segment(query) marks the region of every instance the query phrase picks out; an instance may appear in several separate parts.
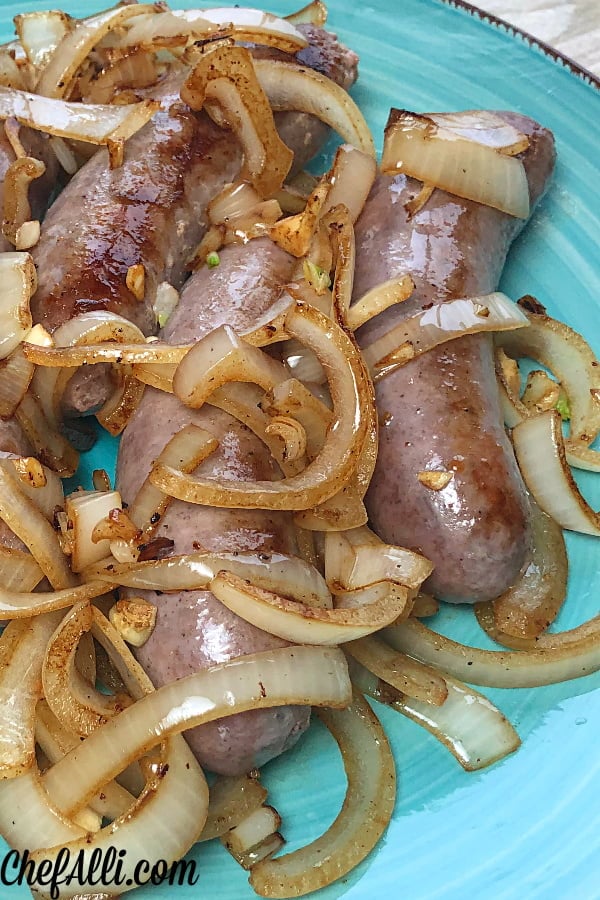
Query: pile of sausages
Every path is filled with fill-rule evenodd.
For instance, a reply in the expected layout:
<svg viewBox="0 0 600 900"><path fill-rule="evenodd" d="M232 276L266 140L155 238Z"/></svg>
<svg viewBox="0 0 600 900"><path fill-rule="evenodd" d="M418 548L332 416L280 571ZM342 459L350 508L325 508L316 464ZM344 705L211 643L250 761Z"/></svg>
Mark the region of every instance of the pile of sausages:
<svg viewBox="0 0 600 900"><path fill-rule="evenodd" d="M41 282L31 304L35 320L51 331L76 313L108 309L132 320L147 334L155 333L154 301L158 285L165 280L181 291L179 304L159 336L169 343L189 343L224 323L244 332L277 300L298 262L265 237L222 249L218 268L202 267L186 281L185 262L207 229L207 203L241 171L242 153L234 140L203 113L194 113L179 99L180 76L173 74L160 87L161 110L127 145L124 165L111 171L105 150L99 150L72 179L48 210L34 255ZM426 589L453 603L495 598L515 581L527 557L529 505L500 414L490 337L476 334L442 345L383 378L377 385L380 437L379 459L366 501L372 527L385 541L418 550L436 564ZM356 297L389 278L411 273L417 288L411 299L377 317L358 332L359 342L369 342L418 309L495 290L510 244L523 223L501 212L436 190L423 209L411 216L409 203L421 185L404 175L378 177L357 224ZM140 406L122 436L116 482L125 502L131 502L165 444L183 426L192 422L215 434L220 446L197 471L234 479L276 479L276 465L261 441L238 421L212 406L190 411L174 395L147 388ZM156 629L137 655L156 686L225 660L283 645L283 641L239 619L205 590L160 595L145 592L158 608ZM296 552L295 535L290 513L209 508L172 501L155 534L173 541L172 553L242 550ZM308 709L287 707L249 712L201 727L185 735L201 763L215 772L233 774L259 766L294 743L308 725ZM299 58L348 88L356 78L358 58L332 35L311 26L303 26L311 45ZM547 186L554 163L554 142L550 132L520 114L501 113L531 140L523 156L533 205ZM295 168L301 167L321 146L328 132L322 124L302 113L277 114L279 131L295 154ZM71 381L65 401L66 412L79 415L97 409L111 392L110 369L94 365ZM48 166L46 176L35 183L38 212L47 204L57 171L43 137L24 135ZM31 450L14 421L0 423L0 450L29 454ZM416 474L440 463L455 476L441 491L427 490ZM127 270L142 261L146 272L145 298L140 302L126 286ZM11 159L11 145L0 140L0 178Z"/></svg>

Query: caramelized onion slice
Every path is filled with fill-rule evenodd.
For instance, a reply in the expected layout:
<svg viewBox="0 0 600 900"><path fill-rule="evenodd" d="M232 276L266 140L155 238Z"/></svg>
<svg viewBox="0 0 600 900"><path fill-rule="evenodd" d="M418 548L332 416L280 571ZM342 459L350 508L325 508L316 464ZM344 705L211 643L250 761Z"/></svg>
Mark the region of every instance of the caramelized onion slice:
<svg viewBox="0 0 600 900"><path fill-rule="evenodd" d="M172 467L157 466L150 477L153 484L170 495L192 502L221 507L281 509L308 509L336 494L355 469L357 457L361 451L367 434L370 417L367 407L371 400L371 388L358 350L345 332L317 310L301 302L296 302L285 317L285 332L313 349L327 372L334 411L334 419L321 452L303 472L280 481L232 482L225 479L186 476Z"/></svg>
<svg viewBox="0 0 600 900"><path fill-rule="evenodd" d="M9 419L14 415L28 388L34 373L34 365L26 359L23 352L23 344L21 344L8 356L0 361L0 418Z"/></svg>
<svg viewBox="0 0 600 900"><path fill-rule="evenodd" d="M205 841L220 837L239 824L248 816L262 805L267 796L267 791L253 775L244 775L240 776L219 777L210 788L208 814L205 826L198 840Z"/></svg>
<svg viewBox="0 0 600 900"><path fill-rule="evenodd" d="M106 145L110 142L121 142L127 140L150 120L159 107L156 101L144 100L137 103L111 106L67 102L0 86L0 118L14 118L22 124L42 132L61 137L98 145Z"/></svg>
<svg viewBox="0 0 600 900"><path fill-rule="evenodd" d="M432 563L421 555L397 546L385 544L367 526L342 532L325 534L325 576L330 589L336 594L339 590L350 591L369 586L379 582L386 581L416 590L434 569Z"/></svg>
<svg viewBox="0 0 600 900"><path fill-rule="evenodd" d="M394 760L386 735L377 717L363 697L354 692L352 704L347 710L319 710L319 716L339 744L348 783L345 799L341 811L329 829L312 843L296 851L273 860L263 861L252 868L250 883L260 896L278 898L302 896L332 883L350 871L364 859L381 838L391 818L394 806L396 781Z"/></svg>
<svg viewBox="0 0 600 900"><path fill-rule="evenodd" d="M524 480L539 506L562 527L573 531L600 536L600 514L593 511L581 494L573 478L567 462L560 415L556 410L550 410L522 422L514 428L512 434L515 451Z"/></svg>
<svg viewBox="0 0 600 900"><path fill-rule="evenodd" d="M443 676L433 668L426 666L395 650L375 635L356 641L349 642L344 646L345 651L373 674L407 696L440 707L448 697L448 688Z"/></svg>
<svg viewBox="0 0 600 900"><path fill-rule="evenodd" d="M44 650L48 640L60 618L60 612L38 617L31 622L19 621L10 622L0 636L0 779L15 778L30 769L35 764L35 744L34 739L35 707L42 693L42 666Z"/></svg>
<svg viewBox="0 0 600 900"><path fill-rule="evenodd" d="M311 69L302 68L290 63L265 59L255 59L254 66L258 80L274 110L296 110L314 115L333 129L348 143L370 156L375 157L375 150L372 135L363 115L345 90L323 75Z"/></svg>
<svg viewBox="0 0 600 900"><path fill-rule="evenodd" d="M34 246L39 238L39 224L31 220L31 207L29 201L29 190L31 183L45 173L46 167L42 161L28 156L16 158L9 166L4 177L4 216L2 226L2 232L7 240L20 251L27 250Z"/></svg>
<svg viewBox="0 0 600 900"><path fill-rule="evenodd" d="M7 252L0 254L0 281L2 288L0 295L0 359L5 359L14 351L31 329L33 324L30 308L30 299L37 286L37 274L30 254L23 252Z"/></svg>
<svg viewBox="0 0 600 900"><path fill-rule="evenodd" d="M3 592L31 592L45 576L33 556L29 552L7 547L0 544L0 582L3 586Z"/></svg>
<svg viewBox="0 0 600 900"><path fill-rule="evenodd" d="M423 727L447 748L466 771L476 771L492 764L518 749L522 741L508 720L486 697L464 683L445 674L448 697L441 706L435 706L399 693L354 660L349 660L349 666L353 683L362 691L380 702L389 706Z"/></svg>
<svg viewBox="0 0 600 900"><path fill-rule="evenodd" d="M319 572L303 560L280 553L257 553L250 551L233 553L215 553L201 552L154 561L116 564L112 561L92 566L86 571L85 576L90 580L100 580L140 590L173 591L188 590L200 590L208 587L213 578L220 572L230 572L259 586L292 597L299 602L312 607L332 607L330 591Z"/></svg>
<svg viewBox="0 0 600 900"><path fill-rule="evenodd" d="M78 21L74 27L67 31L50 56L46 64L41 71L36 86L36 93L48 98L62 98L69 95L79 69L92 50L108 32L120 26L133 16L156 12L153 4L136 4L115 7L91 17Z"/></svg>
<svg viewBox="0 0 600 900"><path fill-rule="evenodd" d="M407 598L401 591L391 591L372 604L350 608L326 609L311 607L253 585L233 573L221 572L210 583L211 592L230 610L257 627L291 642L318 645L335 645L371 634L398 618L406 606Z"/></svg>
<svg viewBox="0 0 600 900"><path fill-rule="evenodd" d="M207 100L218 103L230 128L234 130L244 149L245 161L253 185L261 196L268 197L280 189L292 163L293 153L281 140L277 132L268 100L256 76L252 57L249 51L240 47L221 47L208 54L200 60L186 81L181 91L182 100L195 110L202 109Z"/></svg>
<svg viewBox="0 0 600 900"><path fill-rule="evenodd" d="M324 26L327 20L328 11L326 5L320 0L313 0L305 6L293 13L286 16L285 19L293 24L298 24L309 23L319 27Z"/></svg>
<svg viewBox="0 0 600 900"><path fill-rule="evenodd" d="M72 27L72 18L62 11L52 10L21 14L14 17L14 22L20 43L30 63L37 69L45 65L60 42Z"/></svg>
<svg viewBox="0 0 600 900"><path fill-rule="evenodd" d="M526 219L530 209L528 181L522 160L508 155L493 147L483 145L478 141L441 132L430 117L402 110L392 110L386 128L381 170L386 174L404 173L455 195L493 207L516 217Z"/></svg>
<svg viewBox="0 0 600 900"><path fill-rule="evenodd" d="M372 318L394 305L408 299L416 288L410 275L404 275L381 284L372 289L356 301L348 310L346 316L346 325L354 332Z"/></svg>
<svg viewBox="0 0 600 900"><path fill-rule="evenodd" d="M31 618L57 610L61 610L83 601L87 601L106 593L108 585L97 582L88 582L90 583L52 592L28 592L4 589L0 590L0 620L11 619Z"/></svg>
<svg viewBox="0 0 600 900"><path fill-rule="evenodd" d="M453 339L469 334L492 331L504 331L523 328L529 323L521 309L502 293L496 292L491 294L470 298L462 298L435 305L404 320L386 334L363 349L363 355L376 381L432 348Z"/></svg>
<svg viewBox="0 0 600 900"><path fill-rule="evenodd" d="M396 626L384 630L383 637L396 649L437 668L443 672L475 684L496 687L530 687L561 682L586 675L600 668L600 615L575 628L561 633L540 635L534 650L512 651L488 651L463 645L432 631L421 622L412 618Z"/></svg>
<svg viewBox="0 0 600 900"><path fill-rule="evenodd" d="M510 356L516 358L531 358L541 363L555 375L568 398L570 410L570 431L568 445L578 450L578 445L589 445L600 432L600 366L589 344L576 332L568 326L543 314L531 312L526 305L527 297L519 303L530 324L528 328L513 334L498 334L496 344Z"/></svg>
<svg viewBox="0 0 600 900"><path fill-rule="evenodd" d="M52 798L60 791L60 807L67 813L86 802L90 794L121 771L129 761L138 758L167 737L203 723L250 709L292 704L343 707L350 700L350 685L344 656L338 649L299 646L278 649L239 658L168 684L138 701L92 734L78 748L55 765L44 777L44 783Z"/></svg>

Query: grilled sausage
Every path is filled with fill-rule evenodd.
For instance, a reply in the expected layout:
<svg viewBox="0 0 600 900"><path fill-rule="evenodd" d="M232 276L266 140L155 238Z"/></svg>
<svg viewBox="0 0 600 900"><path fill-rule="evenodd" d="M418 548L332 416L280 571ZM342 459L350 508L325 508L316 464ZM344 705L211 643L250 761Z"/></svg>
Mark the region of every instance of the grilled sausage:
<svg viewBox="0 0 600 900"><path fill-rule="evenodd" d="M495 598L513 583L526 559L529 509L527 497L501 418L490 337L478 334L449 342L419 357L383 378L376 387L381 430L377 466L366 500L374 530L387 542L418 549L434 562L436 568L424 588L451 602L473 602ZM404 205L418 193L421 185L404 175L378 178L356 228L357 250L356 297L382 281L409 272L417 287L411 300L384 313L362 329L358 339L364 345L381 336L406 316L428 306L456 298L488 293L496 289L511 241L523 223L497 210L436 190L423 209L410 219ZM531 140L524 157L532 204L543 194L554 165L553 135L523 115L501 113ZM419 482L418 473L431 468L452 471L453 478L443 490L433 491Z"/></svg>
<svg viewBox="0 0 600 900"><path fill-rule="evenodd" d="M229 133L218 128L205 114L195 114L178 98L182 74L174 73L160 91L161 109L147 125L127 142L124 165L111 171L106 150L99 150L71 181L48 212L40 242L33 253L41 279L32 303L34 318L51 331L78 313L106 309L127 317L147 335L156 332L156 322L153 307L158 285L165 280L179 290L186 276L186 262L206 229L206 210L209 200L238 175L242 160L241 148ZM307 64L320 67L346 86L355 80L357 56L339 44L335 37L319 29L308 28L308 36L313 42ZM71 382L64 399L65 410L77 415L98 408L110 394L109 370L96 365L93 372L79 372ZM304 115L280 114L278 120L299 166L304 164L324 141L325 129ZM145 270L145 295L141 303L125 284L128 268L141 263Z"/></svg>
<svg viewBox="0 0 600 900"><path fill-rule="evenodd" d="M175 396L147 388L141 405L122 436L116 481L124 499L130 503L164 445L182 427L191 422L215 434L220 446L197 471L205 475L216 474L234 479L273 479L278 474L266 447L254 434L227 414L208 405L198 410L187 409ZM295 261L265 237L245 245L234 244L223 249L218 269L203 268L190 279L183 291L178 306L161 337L175 343L197 339L223 323L244 331L271 306L292 274ZM185 591L158 595L146 591L144 595L158 606L157 625L148 642L136 654L156 686L209 666L245 654L285 646L285 642L239 619L207 591ZM262 552L294 552L295 542L290 514L264 511L214 509L173 500L161 521L156 535L174 540L173 552L254 550ZM185 736L200 762L213 771L229 775L244 772L269 760L291 745L308 725L309 712L306 708L284 707L271 710L250 711L194 729Z"/></svg>

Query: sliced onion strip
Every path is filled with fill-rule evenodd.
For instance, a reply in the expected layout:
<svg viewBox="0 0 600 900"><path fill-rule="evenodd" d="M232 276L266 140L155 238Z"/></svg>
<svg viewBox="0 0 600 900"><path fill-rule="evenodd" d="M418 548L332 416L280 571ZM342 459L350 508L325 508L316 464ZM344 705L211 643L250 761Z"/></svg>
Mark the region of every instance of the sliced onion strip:
<svg viewBox="0 0 600 900"><path fill-rule="evenodd" d="M27 156L15 159L9 166L4 177L4 202L2 232L5 238L20 251L27 250L33 247L39 237L39 226L37 232L31 219L31 207L29 201L29 190L31 183L45 173L46 167L43 161ZM25 238L28 233L34 238L30 244Z"/></svg>
<svg viewBox="0 0 600 900"><path fill-rule="evenodd" d="M346 324L350 330L355 331L372 318L394 305L405 301L411 296L415 289L414 283L410 275L404 275L381 284L369 291L355 302L348 310L346 316Z"/></svg>
<svg viewBox="0 0 600 900"><path fill-rule="evenodd" d="M348 785L342 810L328 830L309 845L277 859L261 862L251 869L250 883L260 896L276 898L301 896L323 887L342 877L362 861L379 841L391 818L395 801L396 785L394 760L386 735L378 719L368 703L356 692L349 710L320 710L319 716L338 742L344 763Z"/></svg>
<svg viewBox="0 0 600 900"><path fill-rule="evenodd" d="M382 337L363 348L363 354L375 381L403 366L419 355L440 344L464 335L492 331L504 331L523 328L529 321L516 304L503 294L496 292L491 294L470 298L462 298L435 305L404 320Z"/></svg>
<svg viewBox="0 0 600 900"><path fill-rule="evenodd" d="M414 590L418 589L434 569L432 563L421 555L397 546L385 544L366 526L342 532L325 534L325 577L332 592L351 591L384 581L408 587Z"/></svg>
<svg viewBox="0 0 600 900"><path fill-rule="evenodd" d="M530 209L528 180L522 160L506 154L499 148L487 146L466 136L451 135L440 130L432 118L403 110L392 110L386 128L381 170L387 175L401 172L454 194L495 208L519 218L527 219Z"/></svg>
<svg viewBox="0 0 600 900"><path fill-rule="evenodd" d="M267 791L253 775L219 777L210 788L208 814L205 826L198 840L205 841L220 837L239 824L249 815L263 804L267 796Z"/></svg>
<svg viewBox="0 0 600 900"><path fill-rule="evenodd" d="M0 281L2 285L2 291L0 295L0 359L4 359L14 351L31 329L33 324L30 308L30 299L37 286L37 274L30 254L23 252L7 252L0 254Z"/></svg>
<svg viewBox="0 0 600 900"><path fill-rule="evenodd" d="M7 547L0 544L0 582L3 586L3 591L7 593L12 591L27 592L32 591L37 586L44 576L43 572L33 557L29 552Z"/></svg>
<svg viewBox="0 0 600 900"><path fill-rule="evenodd" d="M530 687L561 682L586 675L600 668L600 615L572 630L556 634L545 634L538 637L535 650L511 651L488 651L466 646L436 633L417 620L412 619L386 629L382 636L396 649L437 668L443 672L475 684L496 687Z"/></svg>
<svg viewBox="0 0 600 900"><path fill-rule="evenodd" d="M550 410L522 422L514 428L512 434L515 453L524 479L539 506L562 527L573 531L600 536L600 514L593 511L581 494L573 478L567 462L560 415L556 410Z"/></svg>
<svg viewBox="0 0 600 900"><path fill-rule="evenodd" d="M318 27L324 26L327 20L328 9L321 0L313 0L305 6L295 12L285 16L286 20L294 24L310 23Z"/></svg>
<svg viewBox="0 0 600 900"><path fill-rule="evenodd" d="M414 699L440 707L448 697L448 690L445 680L435 669L426 666L395 650L374 635L360 640L347 643L344 648L346 653L355 659L373 674L404 694Z"/></svg>
<svg viewBox="0 0 600 900"><path fill-rule="evenodd" d="M314 308L297 301L285 317L285 332L311 346L326 369L334 408L334 422L328 431L322 451L304 471L294 476L273 482L234 482L217 478L203 478L184 475L173 467L157 466L150 476L152 483L168 494L192 502L221 507L280 509L306 509L317 505L336 493L355 468L357 455L362 449L368 429L370 415L366 407L371 398L371 391L358 350L345 333Z"/></svg>
<svg viewBox="0 0 600 900"><path fill-rule="evenodd" d="M389 706L423 727L447 748L466 771L476 771L492 764L518 749L521 742L513 727L503 714L484 696L462 682L444 674L448 695L442 706L435 706L399 693L354 660L350 660L350 669L353 682L359 689L380 702Z"/></svg>
<svg viewBox="0 0 600 900"><path fill-rule="evenodd" d="M210 583L211 592L231 611L262 630L292 642L319 645L334 645L357 639L380 629L398 618L406 607L408 591L386 592L377 602L350 608L326 609L311 607L250 584L244 579L230 572L220 572Z"/></svg>
<svg viewBox="0 0 600 900"><path fill-rule="evenodd" d="M302 68L290 63L266 59L254 59L254 67L260 84L267 96L273 110L296 110L314 115L333 129L348 143L370 156L375 157L375 150L372 135L360 110L344 89L335 84L332 80L311 69Z"/></svg>
<svg viewBox="0 0 600 900"><path fill-rule="evenodd" d="M11 354L0 361L0 418L9 419L14 415L28 388L34 373L34 365L26 359L23 352L23 344L20 344Z"/></svg>
<svg viewBox="0 0 600 900"><path fill-rule="evenodd" d="M56 49L60 42L72 26L72 18L65 13L57 10L20 14L14 17L14 22L20 43L31 64L37 69L46 64L50 56Z"/></svg>
<svg viewBox="0 0 600 900"><path fill-rule="evenodd" d="M56 428L54 422L49 421L44 412L40 402L29 392L24 395L22 400L15 412L15 416L33 447L36 455L43 463L62 477L68 477L74 475L77 469L79 461L79 454L66 439Z"/></svg>

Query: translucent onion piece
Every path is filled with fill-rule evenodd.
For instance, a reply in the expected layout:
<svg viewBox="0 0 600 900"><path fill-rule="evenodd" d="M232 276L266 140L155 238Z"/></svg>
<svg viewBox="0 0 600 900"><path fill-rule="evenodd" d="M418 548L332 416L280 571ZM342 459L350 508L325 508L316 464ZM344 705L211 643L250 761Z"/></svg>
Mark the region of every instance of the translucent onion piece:
<svg viewBox="0 0 600 900"><path fill-rule="evenodd" d="M54 422L50 422L43 411L41 403L30 392L25 394L19 406L15 412L15 417L23 429L28 439L33 446L37 457L45 464L62 477L68 477L74 474L78 467L79 455L62 434L57 431Z"/></svg>
<svg viewBox="0 0 600 900"><path fill-rule="evenodd" d="M86 832L70 819L64 817L50 801L41 781L38 771L35 770L18 778L0 781L0 832L11 848L19 851L32 850L42 846L50 845L59 847L69 841L85 836ZM20 814L15 816L15 810L19 810Z"/></svg>
<svg viewBox="0 0 600 900"><path fill-rule="evenodd" d="M267 791L252 774L241 776L224 776L217 778L210 789L208 814L205 826L200 836L199 841L211 840L225 834L262 805L267 796Z"/></svg>
<svg viewBox="0 0 600 900"><path fill-rule="evenodd" d="M331 595L324 580L318 571L301 559L277 553L257 553L251 551L231 553L196 553L146 562L115 564L112 560L103 565L91 566L84 575L89 579L105 580L110 583L142 590L146 589L161 591L200 590L208 587L219 572L230 572L259 586L295 598L298 602L314 607L332 607Z"/></svg>
<svg viewBox="0 0 600 900"><path fill-rule="evenodd" d="M190 425L184 427L171 438L160 453L156 460L157 463L175 466L187 473L193 472L218 446L216 439L208 432L196 426ZM157 488L146 478L128 509L130 518L142 530L142 540L147 540L155 531L171 499Z"/></svg>
<svg viewBox="0 0 600 900"><path fill-rule="evenodd" d="M245 215L251 211L260 201L260 196L247 181L239 181L228 185L209 203L207 210L208 218L213 225L221 225Z"/></svg>
<svg viewBox="0 0 600 900"><path fill-rule="evenodd" d="M21 344L8 356L0 362L0 418L9 419L14 415L28 388L34 373L34 365L26 359L23 353L23 345Z"/></svg>
<svg viewBox="0 0 600 900"><path fill-rule="evenodd" d="M89 18L81 20L67 33L56 47L40 74L36 86L36 93L49 98L62 98L69 95L78 71L90 52L108 32L123 24L130 17L146 13L152 13L155 9L152 4L137 4L133 6L119 6Z"/></svg>
<svg viewBox="0 0 600 900"><path fill-rule="evenodd" d="M377 174L377 167L376 162L372 155L359 151L355 147L346 144L338 148L329 172L325 177L331 186L321 213L322 218L337 206L342 204L347 208L351 221L355 223L363 208Z"/></svg>
<svg viewBox="0 0 600 900"><path fill-rule="evenodd" d="M44 576L42 571L32 555L28 552L0 545L0 583L3 587L4 592L14 591L25 592L31 591L37 586Z"/></svg>
<svg viewBox="0 0 600 900"><path fill-rule="evenodd" d="M325 574L328 585L333 592L355 590L383 581L388 581L417 590L434 569L432 563L421 555L397 546L385 544L367 526L343 532L330 533L325 536Z"/></svg>
<svg viewBox="0 0 600 900"><path fill-rule="evenodd" d="M386 629L382 637L397 649L437 668L443 672L475 684L496 687L530 687L561 682L583 676L600 669L600 615L572 630L556 634L545 634L537 638L535 650L511 651L488 651L466 646L433 632L420 621L412 619Z"/></svg>
<svg viewBox="0 0 600 900"><path fill-rule="evenodd" d="M244 865L244 856L250 850L261 844L278 831L281 824L281 817L273 807L262 805L252 812L222 838L222 842L237 861Z"/></svg>
<svg viewBox="0 0 600 900"><path fill-rule="evenodd" d="M441 132L431 118L406 111L392 110L386 128L381 170L387 175L401 172L456 195L493 207L516 217L526 219L530 210L528 182L523 162L496 149L472 140L448 135Z"/></svg>
<svg viewBox="0 0 600 900"><path fill-rule="evenodd" d="M63 727L44 699L37 703L36 712L35 737L37 743L42 749L50 764L55 763L73 749L80 744L80 738ZM92 798L89 807L104 818L114 819L126 812L135 802L135 797L119 784L114 781L103 786L101 793Z"/></svg>
<svg viewBox="0 0 600 900"><path fill-rule="evenodd" d="M274 110L296 110L314 115L333 129L348 143L370 156L375 157L375 150L372 135L360 110L345 90L326 77L311 69L301 68L290 63L266 59L255 59L254 66L258 80Z"/></svg>
<svg viewBox="0 0 600 900"><path fill-rule="evenodd" d="M68 565L67 559L61 548L56 534L49 522L19 488L15 479L5 470L0 467L0 516L29 549L42 570L54 588L58 590L74 586L75 578Z"/></svg>
<svg viewBox="0 0 600 900"><path fill-rule="evenodd" d="M280 509L306 509L317 505L335 494L355 470L357 456L361 451L368 432L370 417L368 406L371 401L371 390L359 352L347 335L329 319L312 307L297 301L285 318L285 332L313 348L327 372L334 411L334 420L318 457L299 474L279 481L232 482L225 479L186 476L172 467L157 466L150 476L152 483L170 495L193 502L220 507Z"/></svg>
<svg viewBox="0 0 600 900"><path fill-rule="evenodd" d="M407 300L412 294L415 288L414 282L408 274L385 282L372 289L356 301L348 310L346 316L346 325L354 332L369 320L393 305Z"/></svg>
<svg viewBox="0 0 600 900"><path fill-rule="evenodd" d="M199 408L206 402L213 391L231 381L239 381L256 383L266 391L270 390L273 386L289 377L288 371L282 364L259 349L248 344L229 326L225 325L214 330L199 340L180 363L173 380L174 392L184 404L193 408Z"/></svg>
<svg viewBox="0 0 600 900"><path fill-rule="evenodd" d="M19 250L27 250L34 245L39 237L39 229L37 233L37 238L27 246L24 236L26 226L32 226L31 217L31 207L29 201L29 189L31 182L42 176L46 170L45 164L40 160L26 156L15 159L10 165L4 176L4 202L2 232L5 238ZM35 227L30 231L35 238Z"/></svg>
<svg viewBox="0 0 600 900"><path fill-rule="evenodd" d="M66 812L86 802L90 794L121 771L128 762L141 756L166 737L203 723L250 709L292 704L343 707L350 701L350 687L344 655L337 649L300 646L282 648L239 658L173 682L139 700L92 734L74 751L59 762L44 776L44 783L52 798L59 794L60 807Z"/></svg>
<svg viewBox="0 0 600 900"><path fill-rule="evenodd" d="M448 689L443 676L433 668L428 667L393 649L377 637L372 636L345 644L345 651L376 676L409 697L438 707L448 698Z"/></svg>
<svg viewBox="0 0 600 900"><path fill-rule="evenodd" d="M323 887L342 877L366 857L382 836L391 818L395 801L395 768L391 749L380 723L368 703L356 692L350 709L337 711L329 710L319 712L319 716L338 742L344 763L348 785L342 810L330 828L314 842L294 852L274 860L262 862L253 867L250 878L251 885L260 896L278 898L301 896Z"/></svg>
<svg viewBox="0 0 600 900"><path fill-rule="evenodd" d="M25 70L18 65L10 50L4 45L0 50L0 85L13 89L25 90L28 86Z"/></svg>
<svg viewBox="0 0 600 900"><path fill-rule="evenodd" d="M592 510L579 491L567 463L560 414L554 409L528 419L516 426L512 433L515 452L524 480L539 506L562 527L573 531L600 536L600 515Z"/></svg>
<svg viewBox="0 0 600 900"><path fill-rule="evenodd" d="M107 104L112 102L116 91L124 88L129 89L147 88L155 84L159 77L159 71L156 60L153 55L141 49L137 49L120 58L113 61L100 72L83 90L83 98L84 102Z"/></svg>
<svg viewBox="0 0 600 900"><path fill-rule="evenodd" d="M318 645L334 645L357 639L380 629L398 618L406 607L407 597L400 591L386 593L376 602L350 608L326 609L311 607L250 584L244 579L230 572L220 572L210 583L211 592L230 610L257 627L291 642Z"/></svg>
<svg viewBox="0 0 600 900"><path fill-rule="evenodd" d="M555 408L560 398L560 386L554 381L542 370L534 370L528 374L525 387L522 398L524 405L532 412L540 412Z"/></svg>
<svg viewBox="0 0 600 900"><path fill-rule="evenodd" d="M541 635L554 620L558 614L566 597L567 587L568 563L563 534L559 525L534 506L531 515L531 525L532 533L529 550L529 561L519 580L506 592L491 603L495 625L502 632L519 638L534 639Z"/></svg>
<svg viewBox="0 0 600 900"><path fill-rule="evenodd" d="M484 696L462 682L444 674L448 692L448 697L441 706L435 706L400 694L355 661L350 659L350 670L353 683L362 691L382 703L389 706L426 729L449 750L466 771L475 771L488 766L518 749L521 742L513 727L503 714Z"/></svg>
<svg viewBox="0 0 600 900"><path fill-rule="evenodd" d="M306 454L311 461L320 453L326 438L328 429L332 421L332 412L297 379L288 379L273 387L261 401L261 408L272 417L279 416L287 416L295 419L302 425L306 436Z"/></svg>
<svg viewBox="0 0 600 900"><path fill-rule="evenodd" d="M37 286L37 276L31 255L23 252L7 252L0 254L0 280L2 287L0 294L0 359L4 359L12 353L30 330L33 324L30 309L30 299Z"/></svg>
<svg viewBox="0 0 600 900"><path fill-rule="evenodd" d="M107 592L107 585L99 582L91 582L86 584L52 592L37 592L29 593L22 590L11 590L4 588L0 590L0 620L36 617L57 610L61 610L80 602L90 600Z"/></svg>
<svg viewBox="0 0 600 900"><path fill-rule="evenodd" d="M252 57L249 51L240 47L223 47L213 51L200 60L182 87L181 98L193 109L201 109L207 99L218 102L230 127L234 130L244 150L245 162L252 184L261 196L268 197L280 189L292 163L293 154L280 139L276 129L271 108L255 73Z"/></svg>
<svg viewBox="0 0 600 900"><path fill-rule="evenodd" d="M286 16L286 20L294 24L309 23L319 27L323 27L327 20L327 7L319 0L313 0L302 8L297 11Z"/></svg>
<svg viewBox="0 0 600 900"><path fill-rule="evenodd" d="M35 458L6 456L0 451L0 467L16 480L19 488L24 494L31 501L50 523L54 525L57 508L62 508L64 504L64 499L62 483L58 475L46 467L42 467ZM41 478L41 483L35 480L35 477Z"/></svg>
<svg viewBox="0 0 600 900"><path fill-rule="evenodd" d="M45 647L49 638L60 619L60 614L53 613L47 616L41 616L30 622L15 621L9 624L0 636L0 779L15 778L31 768L35 761L34 729L36 704L42 694L42 664Z"/></svg>
<svg viewBox="0 0 600 900"><path fill-rule="evenodd" d="M438 600L431 596L421 592L419 592L415 598L411 612L411 616L418 618L426 618L436 615L439 611L440 605Z"/></svg>
<svg viewBox="0 0 600 900"><path fill-rule="evenodd" d="M554 374L568 397L570 410L570 427L569 444L590 444L600 431L600 367L588 343L576 332L563 323L544 315L530 312L526 307L522 307L530 325L527 329L511 334L497 335L496 344L512 357L526 357L539 361Z"/></svg>
<svg viewBox="0 0 600 900"><path fill-rule="evenodd" d="M456 299L432 307L404 320L386 334L363 349L363 355L376 381L430 349L449 340L468 334L491 331L501 331L524 328L529 321L516 304L503 294L497 292L477 297Z"/></svg>
<svg viewBox="0 0 600 900"><path fill-rule="evenodd" d="M106 145L110 142L121 142L127 140L150 120L159 107L157 101L145 100L133 104L110 106L67 102L0 86L0 118L14 118L22 124L42 132L61 137L99 145Z"/></svg>
<svg viewBox="0 0 600 900"><path fill-rule="evenodd" d="M37 365L52 368L72 368L80 366L111 363L136 364L178 365L193 345L168 345L156 341L151 343L91 343L87 345L71 345L60 347L45 347L23 342L24 357Z"/></svg>
<svg viewBox="0 0 600 900"><path fill-rule="evenodd" d="M14 17L15 27L21 44L31 64L36 68L45 65L49 58L65 35L71 28L71 18L63 12L54 10L41 12L21 14Z"/></svg>
<svg viewBox="0 0 600 900"><path fill-rule="evenodd" d="M138 46L146 48L159 47L163 44L168 47L185 45L204 39L233 36L237 42L247 41L261 45L273 46L285 52L294 53L308 46L306 38L293 27L293 23L260 10L243 8L226 8L179 10L171 10L150 16L145 15L134 18L125 34L111 42L114 50Z"/></svg>
<svg viewBox="0 0 600 900"><path fill-rule="evenodd" d="M525 151L529 146L529 138L514 126L492 111L482 110L468 110L459 112L438 114L429 114L426 118L432 121L438 126L437 133L443 134L445 140L458 139L465 139L501 151L505 154L514 155Z"/></svg>
<svg viewBox="0 0 600 900"><path fill-rule="evenodd" d="M95 527L115 509L122 509L122 501L119 492L77 491L67 497L66 502L66 511L69 523L67 534L71 550L71 567L73 571L78 573L91 564L104 558L110 552L109 539L93 542L92 535Z"/></svg>

